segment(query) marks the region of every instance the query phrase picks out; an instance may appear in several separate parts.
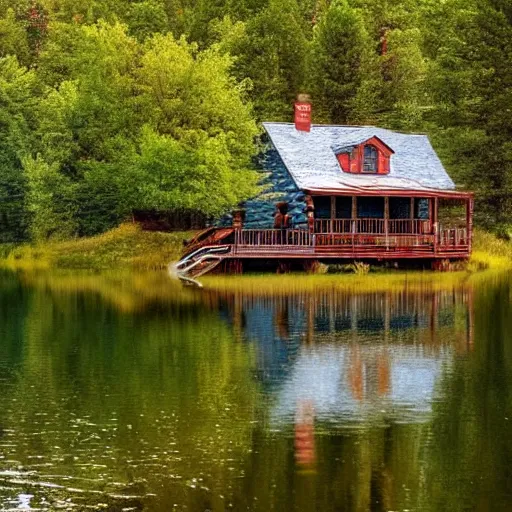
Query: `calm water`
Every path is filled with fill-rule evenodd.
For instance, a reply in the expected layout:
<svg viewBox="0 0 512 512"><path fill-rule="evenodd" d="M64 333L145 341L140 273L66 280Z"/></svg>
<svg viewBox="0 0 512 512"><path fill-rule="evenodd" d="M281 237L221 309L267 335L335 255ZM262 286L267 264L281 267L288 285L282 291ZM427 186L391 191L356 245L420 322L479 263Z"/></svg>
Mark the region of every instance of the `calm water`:
<svg viewBox="0 0 512 512"><path fill-rule="evenodd" d="M21 276L0 273L0 510L16 510L289 511L507 511L512 509L512 335L511 280L506 276L447 291L407 291L354 295L325 290L314 294L264 296L182 290L160 275L152 279L91 276Z"/></svg>

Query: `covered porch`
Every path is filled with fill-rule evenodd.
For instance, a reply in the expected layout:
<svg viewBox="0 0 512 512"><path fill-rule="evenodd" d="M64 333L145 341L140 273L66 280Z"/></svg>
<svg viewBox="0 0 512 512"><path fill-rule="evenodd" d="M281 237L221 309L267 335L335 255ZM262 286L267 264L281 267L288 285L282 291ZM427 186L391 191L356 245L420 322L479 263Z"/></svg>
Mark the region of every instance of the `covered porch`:
<svg viewBox="0 0 512 512"><path fill-rule="evenodd" d="M307 191L311 197L313 207L309 209L307 226L284 230L239 230L236 235L234 253L239 257L252 257L264 253L269 257L303 257L308 254L323 258L371 258L382 259L405 258L466 258L471 253L473 196L464 192L412 191L366 191L360 194L323 191Z"/></svg>
<svg viewBox="0 0 512 512"><path fill-rule="evenodd" d="M452 192L432 195L394 192L386 195L382 193L370 195L312 195L314 207L314 217L313 232L316 234L316 246L357 245L371 245L388 247L414 247L429 246L435 248L470 250L472 226L473 198L471 194Z"/></svg>

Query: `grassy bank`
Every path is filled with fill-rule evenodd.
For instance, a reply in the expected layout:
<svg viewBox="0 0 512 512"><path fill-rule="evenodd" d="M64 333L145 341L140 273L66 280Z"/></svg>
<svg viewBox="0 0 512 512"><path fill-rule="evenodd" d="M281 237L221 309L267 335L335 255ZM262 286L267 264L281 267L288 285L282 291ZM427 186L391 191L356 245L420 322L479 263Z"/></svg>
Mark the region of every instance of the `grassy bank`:
<svg viewBox="0 0 512 512"><path fill-rule="evenodd" d="M496 270L512 268L512 242L497 238L494 234L479 230L475 230L474 235L473 251L470 262L469 268L480 269L492 269Z"/></svg>
<svg viewBox="0 0 512 512"><path fill-rule="evenodd" d="M143 231L135 224L123 224L117 228L98 236L62 242L51 242L43 244L14 246L0 246L0 264L11 269L94 270L117 270L121 269L144 270L156 270L165 268L168 263L179 259L183 246L183 240L191 236L192 232L156 233ZM512 268L512 243L499 239L492 234L476 230L474 240L474 251L467 269L472 272L485 269L500 270ZM221 278L209 277L213 281ZM258 280L257 275L253 279Z"/></svg>
<svg viewBox="0 0 512 512"><path fill-rule="evenodd" d="M30 270L35 269L105 270L118 269L151 270L162 269L170 262L178 259L183 247L183 240L192 236L189 232L164 233L146 232L141 230L136 224L123 224L117 228L98 236L61 242L49 242L44 244L12 246L0 250L0 264L6 268Z"/></svg>

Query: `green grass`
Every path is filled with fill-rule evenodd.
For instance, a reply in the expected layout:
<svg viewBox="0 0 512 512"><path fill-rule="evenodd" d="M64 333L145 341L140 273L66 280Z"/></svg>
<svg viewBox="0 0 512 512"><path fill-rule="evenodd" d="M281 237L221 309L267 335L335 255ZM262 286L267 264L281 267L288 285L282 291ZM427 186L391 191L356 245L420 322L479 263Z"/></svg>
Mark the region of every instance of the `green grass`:
<svg viewBox="0 0 512 512"><path fill-rule="evenodd" d="M473 251L469 265L469 269L481 270L482 269L493 269L495 270L512 268L512 242L506 241L498 238L493 234L476 229L474 233Z"/></svg>
<svg viewBox="0 0 512 512"><path fill-rule="evenodd" d="M10 249L7 254L0 253L1 265L14 269L82 269L95 270L118 269L154 270L165 268L168 262L178 260L183 247L183 240L191 236L191 232L162 233L142 231L136 224L123 224L117 228L98 236L61 242L51 242L43 244L25 245Z"/></svg>
<svg viewBox="0 0 512 512"><path fill-rule="evenodd" d="M176 261L181 254L183 240L191 236L191 232L163 233L144 232L135 225L126 224L96 237L37 245L12 246L0 246L0 264L16 270L23 270L20 275L28 284L52 289L59 293L81 290L97 293L118 307L126 311L140 310L155 301L194 301L199 299L193 291L182 287L177 280L171 280L166 272L161 271L171 261ZM470 286L512 268L512 243L501 240L488 233L476 231L474 242L474 253L466 270L449 272L383 270L366 274L355 267L351 273L325 273L320 274L298 273L279 275L266 273L238 275L208 275L200 279L207 291L224 294L275 295L308 293L324 291L364 293L401 291L405 289L413 291L444 290Z"/></svg>
<svg viewBox="0 0 512 512"><path fill-rule="evenodd" d="M15 249L16 245L14 244L0 244L0 260L7 258L10 253Z"/></svg>

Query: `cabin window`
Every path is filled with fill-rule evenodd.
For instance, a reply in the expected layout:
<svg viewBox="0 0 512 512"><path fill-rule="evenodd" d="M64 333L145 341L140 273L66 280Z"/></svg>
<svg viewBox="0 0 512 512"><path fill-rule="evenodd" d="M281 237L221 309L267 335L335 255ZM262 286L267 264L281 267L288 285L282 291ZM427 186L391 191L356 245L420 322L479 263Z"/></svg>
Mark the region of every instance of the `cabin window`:
<svg viewBox="0 0 512 512"><path fill-rule="evenodd" d="M352 215L352 197L348 196L338 196L334 199L336 199L336 218L341 219L350 219Z"/></svg>
<svg viewBox="0 0 512 512"><path fill-rule="evenodd" d="M320 219L331 219L331 196L315 196L313 199L315 211L315 218Z"/></svg>
<svg viewBox="0 0 512 512"><path fill-rule="evenodd" d="M427 220L429 219L429 198L415 198L414 203L414 216L416 219Z"/></svg>
<svg viewBox="0 0 512 512"><path fill-rule="evenodd" d="M357 214L358 218L384 218L384 197L357 197Z"/></svg>
<svg viewBox="0 0 512 512"><path fill-rule="evenodd" d="M390 219L411 219L411 202L410 198L398 197L390 197L389 202L389 215Z"/></svg>
<svg viewBox="0 0 512 512"><path fill-rule="evenodd" d="M364 153L363 172L374 173L378 173L378 152L375 146L369 145L364 146Z"/></svg>

